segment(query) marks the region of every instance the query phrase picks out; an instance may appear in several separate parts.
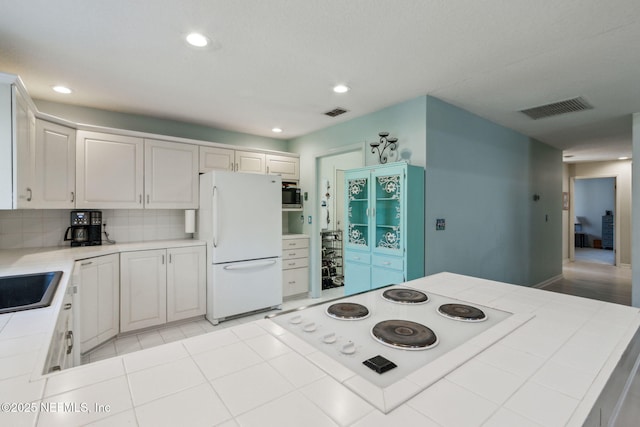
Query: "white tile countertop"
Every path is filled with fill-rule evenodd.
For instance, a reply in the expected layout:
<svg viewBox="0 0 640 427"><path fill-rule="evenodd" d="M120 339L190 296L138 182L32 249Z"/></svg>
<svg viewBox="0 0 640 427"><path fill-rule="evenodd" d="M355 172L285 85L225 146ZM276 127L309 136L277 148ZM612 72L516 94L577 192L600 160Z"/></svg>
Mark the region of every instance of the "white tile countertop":
<svg viewBox="0 0 640 427"><path fill-rule="evenodd" d="M160 426L164 425L251 426L475 426L581 426L625 349L640 325L639 309L447 273L442 273L409 282L412 287L516 313L527 313L533 316L529 321L468 361L448 370L428 387L386 414L344 385L355 374L318 355L316 350L268 318L44 376L33 376L35 358L29 355L48 345L45 327L38 324L53 321L55 307L0 318L0 402L5 402L0 417L0 425L119 425Z"/></svg>

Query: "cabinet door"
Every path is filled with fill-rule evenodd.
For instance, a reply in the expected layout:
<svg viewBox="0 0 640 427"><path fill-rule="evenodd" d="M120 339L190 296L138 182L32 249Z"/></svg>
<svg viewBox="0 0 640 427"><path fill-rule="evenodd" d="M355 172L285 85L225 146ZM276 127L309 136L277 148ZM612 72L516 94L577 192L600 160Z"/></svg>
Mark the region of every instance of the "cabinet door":
<svg viewBox="0 0 640 427"><path fill-rule="evenodd" d="M76 208L106 208L139 209L143 207L143 158L144 152L142 139L133 137L82 131L78 131L77 135L76 156L76 189L77 193Z"/></svg>
<svg viewBox="0 0 640 427"><path fill-rule="evenodd" d="M370 246L370 216L372 213L370 206L370 172L366 170L345 173L345 183L346 187L345 196L345 221L347 234L345 237L345 247L361 250L369 250Z"/></svg>
<svg viewBox="0 0 640 427"><path fill-rule="evenodd" d="M350 295L369 290L371 287L371 268L369 263L363 263L345 260L344 271L344 287L345 295ZM355 253L347 253L345 258L348 259L358 255ZM363 253L362 259L366 262L366 257Z"/></svg>
<svg viewBox="0 0 640 427"><path fill-rule="evenodd" d="M283 298L308 292L309 284L309 269L305 267L305 268L284 269L282 273L283 285Z"/></svg>
<svg viewBox="0 0 640 427"><path fill-rule="evenodd" d="M299 158L277 155L266 154L265 158L266 166L266 173L269 174L280 175L283 181L292 180L299 181L299 165L300 163Z"/></svg>
<svg viewBox="0 0 640 427"><path fill-rule="evenodd" d="M210 147L200 146L199 151L199 172L204 173L215 170L234 171L235 155L235 150L216 147Z"/></svg>
<svg viewBox="0 0 640 427"><path fill-rule="evenodd" d="M252 152L246 151L235 151L235 160L236 166L235 170L239 172L252 173L258 173L263 174L266 172L265 161L265 154L261 153Z"/></svg>
<svg viewBox="0 0 640 427"><path fill-rule="evenodd" d="M375 253L391 254L401 256L405 247L404 236L402 235L403 225L401 220L404 213L405 176L403 167L392 167L373 171L371 180L373 203L374 208L372 218L372 248Z"/></svg>
<svg viewBox="0 0 640 427"><path fill-rule="evenodd" d="M203 315L206 311L206 251L204 246L197 247L167 249L168 260L167 269L167 322Z"/></svg>
<svg viewBox="0 0 640 427"><path fill-rule="evenodd" d="M174 142L153 140L146 139L144 143L145 149L145 166L144 170L145 202L145 208L180 209L198 208L198 147L194 145Z"/></svg>
<svg viewBox="0 0 640 427"><path fill-rule="evenodd" d="M112 255L104 256L98 258L98 280L97 303L98 307L97 314L97 331L98 345L117 335L119 331L120 281L119 254L112 254Z"/></svg>
<svg viewBox="0 0 640 427"><path fill-rule="evenodd" d="M76 168L75 159L76 130L70 128L41 120L36 120L35 158L35 177L33 189L34 207L40 208L73 209L75 205L75 172Z"/></svg>
<svg viewBox="0 0 640 427"><path fill-rule="evenodd" d="M116 253L115 254L99 257L76 262L76 268L80 270L79 277L80 313L79 331L80 351L84 353L118 334L119 330L119 257Z"/></svg>
<svg viewBox="0 0 640 427"><path fill-rule="evenodd" d="M129 252L120 254L121 272L121 308L120 331L124 332L162 324L166 322L166 249L145 251Z"/></svg>
<svg viewBox="0 0 640 427"><path fill-rule="evenodd" d="M80 307L79 314L80 318L78 324L79 330L80 352L84 353L98 345L98 304L99 272L97 260L84 260L76 262L76 266L79 270L79 291Z"/></svg>
<svg viewBox="0 0 640 427"><path fill-rule="evenodd" d="M15 145L16 149L16 170L14 175L17 179L16 186L16 192L17 196L16 205L17 208L35 208L33 194L35 166L35 116L27 101L18 90L14 86L15 100L15 110L16 141Z"/></svg>

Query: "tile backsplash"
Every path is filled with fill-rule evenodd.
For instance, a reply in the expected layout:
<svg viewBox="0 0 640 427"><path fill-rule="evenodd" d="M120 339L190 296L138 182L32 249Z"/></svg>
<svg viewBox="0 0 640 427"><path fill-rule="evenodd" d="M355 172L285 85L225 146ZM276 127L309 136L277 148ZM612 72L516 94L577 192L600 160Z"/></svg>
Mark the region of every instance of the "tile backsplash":
<svg viewBox="0 0 640 427"><path fill-rule="evenodd" d="M70 210L0 210L0 249L34 248L47 247L60 247L69 246L69 242L63 241L65 231L69 225L70 217ZM192 234L184 233L184 210L150 210L103 210L103 223L107 223L106 230L109 234L110 239L119 243L173 239L191 238Z"/></svg>

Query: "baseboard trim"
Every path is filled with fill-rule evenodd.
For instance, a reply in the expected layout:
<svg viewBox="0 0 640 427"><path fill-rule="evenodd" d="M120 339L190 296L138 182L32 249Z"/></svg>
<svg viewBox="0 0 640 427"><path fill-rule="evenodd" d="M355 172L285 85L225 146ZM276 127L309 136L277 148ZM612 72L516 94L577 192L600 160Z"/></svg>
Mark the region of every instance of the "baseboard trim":
<svg viewBox="0 0 640 427"><path fill-rule="evenodd" d="M533 288L542 289L550 285L559 280L563 279L563 275L561 274L552 277L544 281L539 283L532 286Z"/></svg>

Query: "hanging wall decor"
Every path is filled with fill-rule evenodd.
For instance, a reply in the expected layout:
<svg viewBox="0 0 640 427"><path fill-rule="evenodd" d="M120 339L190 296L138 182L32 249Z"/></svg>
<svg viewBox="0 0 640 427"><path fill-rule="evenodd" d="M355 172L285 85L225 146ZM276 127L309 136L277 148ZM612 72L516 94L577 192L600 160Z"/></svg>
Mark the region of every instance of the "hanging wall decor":
<svg viewBox="0 0 640 427"><path fill-rule="evenodd" d="M383 164L387 163L388 157L385 153L386 149L389 148L390 152L395 151L397 147L397 138L389 137L389 132L379 132L380 141L375 141L370 143L371 148L371 152L375 154L377 150L379 157L379 163Z"/></svg>

